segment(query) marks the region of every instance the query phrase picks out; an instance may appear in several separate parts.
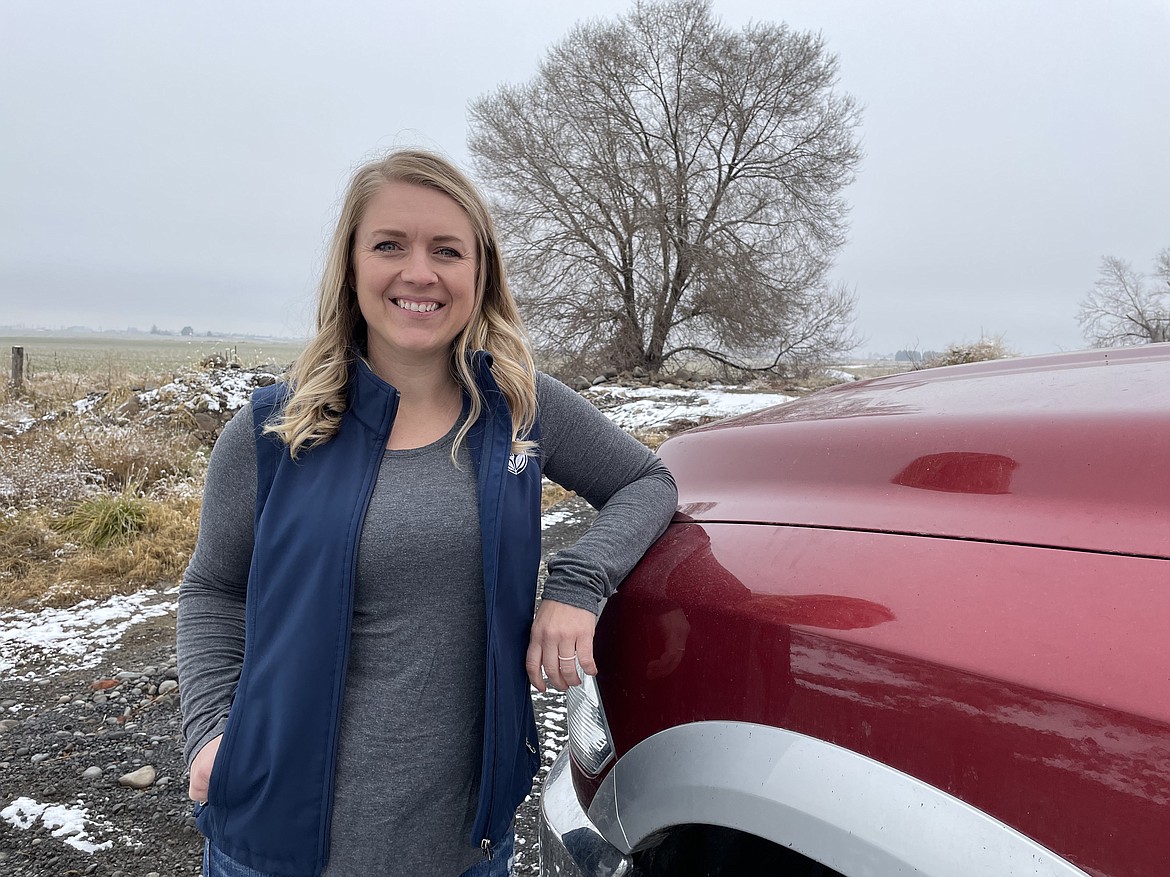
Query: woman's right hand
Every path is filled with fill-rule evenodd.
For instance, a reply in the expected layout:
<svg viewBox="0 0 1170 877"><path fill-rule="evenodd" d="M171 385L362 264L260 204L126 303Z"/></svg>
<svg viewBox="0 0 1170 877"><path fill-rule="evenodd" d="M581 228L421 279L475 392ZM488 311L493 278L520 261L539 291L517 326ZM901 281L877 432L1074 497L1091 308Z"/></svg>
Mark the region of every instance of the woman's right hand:
<svg viewBox="0 0 1170 877"><path fill-rule="evenodd" d="M198 752L192 764L190 774L189 797L197 803L206 803L208 799L208 789L211 772L222 738L222 734L210 739Z"/></svg>

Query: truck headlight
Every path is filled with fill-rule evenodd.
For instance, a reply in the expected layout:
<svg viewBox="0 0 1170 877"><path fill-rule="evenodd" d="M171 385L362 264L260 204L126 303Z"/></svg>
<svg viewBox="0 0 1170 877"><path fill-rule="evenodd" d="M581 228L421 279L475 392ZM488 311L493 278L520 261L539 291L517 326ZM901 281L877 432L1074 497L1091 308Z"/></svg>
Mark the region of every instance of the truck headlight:
<svg viewBox="0 0 1170 877"><path fill-rule="evenodd" d="M595 677L585 674L578 665L578 672L583 681L581 685L569 687L566 697L568 714L567 725L571 753L579 768L591 776L596 776L614 756L614 750Z"/></svg>

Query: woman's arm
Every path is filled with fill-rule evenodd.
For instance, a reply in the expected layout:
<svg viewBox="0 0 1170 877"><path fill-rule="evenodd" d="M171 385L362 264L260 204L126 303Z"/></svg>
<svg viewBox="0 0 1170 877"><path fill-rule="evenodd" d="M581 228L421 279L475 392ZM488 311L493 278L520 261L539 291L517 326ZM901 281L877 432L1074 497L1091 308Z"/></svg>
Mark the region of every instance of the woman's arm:
<svg viewBox="0 0 1170 877"><path fill-rule="evenodd" d="M558 689L580 681L575 669L561 658L575 653L583 669L592 676L597 671L592 655L593 629L602 601L610 595L669 523L678 501L674 480L665 466L653 452L617 427L580 395L549 376L539 375L537 384L541 429L541 454L545 476L580 495L599 510L596 520L574 545L550 558L541 607L534 622L527 664L530 678L539 690L544 690L539 668L543 662L550 682Z"/></svg>
<svg viewBox="0 0 1170 877"><path fill-rule="evenodd" d="M251 405L245 405L227 425L213 448L206 480L196 548L180 586L177 622L177 650L186 762L191 766L204 746L223 732L243 661L245 598L252 551L256 484L256 461ZM203 783L212 765L200 763ZM193 789L197 778L193 769Z"/></svg>

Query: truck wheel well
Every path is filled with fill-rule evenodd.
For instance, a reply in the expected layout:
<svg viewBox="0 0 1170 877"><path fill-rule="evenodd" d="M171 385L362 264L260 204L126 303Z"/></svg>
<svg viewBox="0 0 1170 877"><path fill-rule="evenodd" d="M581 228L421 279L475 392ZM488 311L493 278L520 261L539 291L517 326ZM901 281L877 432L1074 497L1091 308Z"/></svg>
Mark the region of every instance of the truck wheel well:
<svg viewBox="0 0 1170 877"><path fill-rule="evenodd" d="M633 855L635 877L738 877L745 874L766 874L778 877L845 877L837 872L793 850L751 834L731 828L702 824L671 827L654 846Z"/></svg>

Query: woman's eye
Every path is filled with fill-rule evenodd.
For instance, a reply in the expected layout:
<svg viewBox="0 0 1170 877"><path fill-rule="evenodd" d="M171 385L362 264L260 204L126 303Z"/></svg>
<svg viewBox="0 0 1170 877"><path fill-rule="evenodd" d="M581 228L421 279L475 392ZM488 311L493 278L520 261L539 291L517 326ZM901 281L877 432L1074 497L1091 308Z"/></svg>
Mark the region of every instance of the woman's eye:
<svg viewBox="0 0 1170 877"><path fill-rule="evenodd" d="M388 240L374 245L374 250L383 252L392 251L400 249L399 245L396 241Z"/></svg>
<svg viewBox="0 0 1170 877"><path fill-rule="evenodd" d="M448 258L460 258L461 254L455 249L448 247L442 247L437 250L438 255Z"/></svg>

